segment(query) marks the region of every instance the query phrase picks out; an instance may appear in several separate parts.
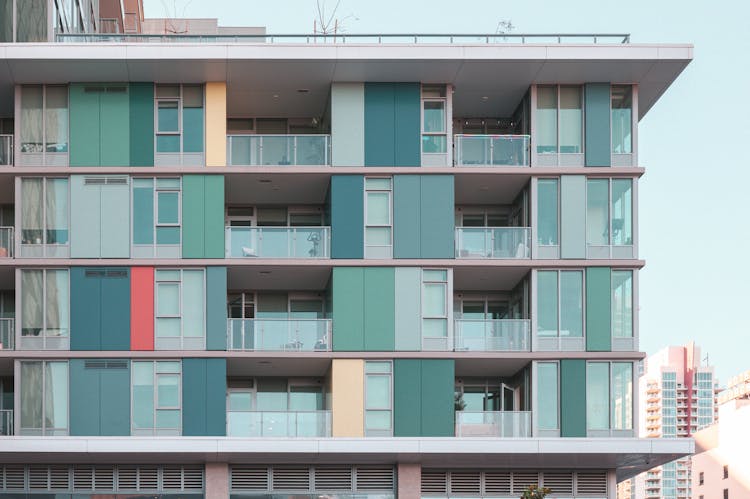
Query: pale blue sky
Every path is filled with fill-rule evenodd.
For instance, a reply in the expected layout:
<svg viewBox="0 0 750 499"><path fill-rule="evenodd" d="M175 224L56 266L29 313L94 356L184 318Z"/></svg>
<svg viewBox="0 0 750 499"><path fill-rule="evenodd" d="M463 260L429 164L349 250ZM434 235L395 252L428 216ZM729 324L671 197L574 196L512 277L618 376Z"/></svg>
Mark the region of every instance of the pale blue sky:
<svg viewBox="0 0 750 499"><path fill-rule="evenodd" d="M750 306L750 270L741 262L750 248L750 224L744 211L748 204L746 185L750 180L750 111L750 36L748 32L750 0L637 0L616 2L605 0L422 0L341 0L338 17L356 16L345 21L350 33L402 32L439 33L493 33L499 20L511 19L516 33L593 32L631 33L633 42L694 43L694 60L639 124L639 158L647 173L640 181L640 255L648 263L640 274L640 321L641 349L650 354L667 345L695 340L716 366L722 385L732 375L750 368L750 325L742 319ZM176 7L188 17L218 17L222 25L266 26L269 33L310 33L315 15L315 0L144 0L147 17L163 17L165 5Z"/></svg>

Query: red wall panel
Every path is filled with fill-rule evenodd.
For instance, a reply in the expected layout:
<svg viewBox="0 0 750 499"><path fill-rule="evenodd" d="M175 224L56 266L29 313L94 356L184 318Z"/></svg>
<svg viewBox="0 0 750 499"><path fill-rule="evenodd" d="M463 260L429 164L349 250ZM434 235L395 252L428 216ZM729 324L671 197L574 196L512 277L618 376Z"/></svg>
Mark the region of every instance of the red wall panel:
<svg viewBox="0 0 750 499"><path fill-rule="evenodd" d="M131 272L131 350L145 350L150 351L154 350L154 267L132 267Z"/></svg>

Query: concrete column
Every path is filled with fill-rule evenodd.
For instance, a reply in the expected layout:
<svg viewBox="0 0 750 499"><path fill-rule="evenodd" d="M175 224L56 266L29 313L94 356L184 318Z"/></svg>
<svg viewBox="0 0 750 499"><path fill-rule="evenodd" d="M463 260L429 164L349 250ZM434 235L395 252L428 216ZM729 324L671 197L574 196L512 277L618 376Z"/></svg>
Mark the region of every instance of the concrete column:
<svg viewBox="0 0 750 499"><path fill-rule="evenodd" d="M607 475L607 495L608 499L617 499L617 478L615 470L608 470Z"/></svg>
<svg viewBox="0 0 750 499"><path fill-rule="evenodd" d="M399 463L397 469L397 499L419 499L421 496L421 464Z"/></svg>
<svg viewBox="0 0 750 499"><path fill-rule="evenodd" d="M205 497L212 499L229 499L229 467L227 463L206 463L205 468Z"/></svg>

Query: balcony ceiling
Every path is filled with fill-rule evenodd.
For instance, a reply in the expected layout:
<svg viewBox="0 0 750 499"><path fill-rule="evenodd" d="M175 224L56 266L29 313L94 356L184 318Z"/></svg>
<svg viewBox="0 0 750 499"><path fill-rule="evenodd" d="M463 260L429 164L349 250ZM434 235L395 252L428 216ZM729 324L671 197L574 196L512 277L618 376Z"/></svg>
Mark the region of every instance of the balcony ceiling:
<svg viewBox="0 0 750 499"><path fill-rule="evenodd" d="M20 83L47 83L132 81L185 82L228 81L228 115L233 116L313 117L322 115L327 107L330 84L334 82L416 81L454 84L454 116L509 116L531 83L575 83L605 81L640 84L640 118L644 115L692 59L692 46L636 44L608 45L554 45L536 44L514 45L375 45L149 44L105 44L0 44L0 114L8 114L12 106L12 85Z"/></svg>

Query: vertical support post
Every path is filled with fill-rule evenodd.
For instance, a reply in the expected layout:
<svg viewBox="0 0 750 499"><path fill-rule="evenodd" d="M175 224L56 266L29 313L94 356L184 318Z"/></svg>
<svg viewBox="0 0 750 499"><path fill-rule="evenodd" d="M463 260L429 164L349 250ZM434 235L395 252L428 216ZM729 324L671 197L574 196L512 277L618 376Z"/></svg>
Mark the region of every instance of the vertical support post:
<svg viewBox="0 0 750 499"><path fill-rule="evenodd" d="M205 463L205 497L213 499L229 499L229 465L226 463Z"/></svg>
<svg viewBox="0 0 750 499"><path fill-rule="evenodd" d="M397 497L400 499L419 499L421 496L421 463L398 463L397 468Z"/></svg>

